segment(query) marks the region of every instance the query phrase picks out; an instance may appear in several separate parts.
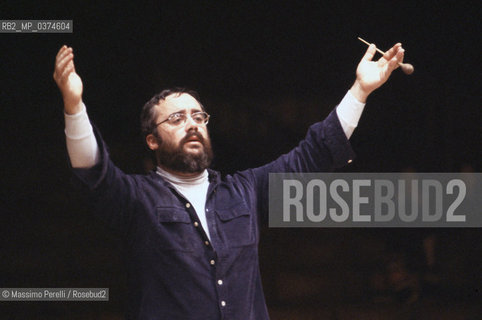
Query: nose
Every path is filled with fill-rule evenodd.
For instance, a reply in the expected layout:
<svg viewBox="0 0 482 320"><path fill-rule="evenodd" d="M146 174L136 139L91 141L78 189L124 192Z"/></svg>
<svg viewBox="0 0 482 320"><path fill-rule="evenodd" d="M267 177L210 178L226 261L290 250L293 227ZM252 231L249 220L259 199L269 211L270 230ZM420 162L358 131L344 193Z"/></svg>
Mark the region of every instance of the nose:
<svg viewBox="0 0 482 320"><path fill-rule="evenodd" d="M186 131L194 130L197 131L199 126L199 124L197 124L191 116L192 115L188 115L186 119L186 122L185 127Z"/></svg>

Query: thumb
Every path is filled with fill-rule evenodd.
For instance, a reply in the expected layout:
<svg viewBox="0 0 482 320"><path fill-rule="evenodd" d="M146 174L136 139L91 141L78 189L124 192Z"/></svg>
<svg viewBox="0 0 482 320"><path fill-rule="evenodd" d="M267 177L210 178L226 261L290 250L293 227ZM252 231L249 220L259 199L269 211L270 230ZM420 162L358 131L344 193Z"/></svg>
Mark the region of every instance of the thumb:
<svg viewBox="0 0 482 320"><path fill-rule="evenodd" d="M362 58L362 60L371 61L373 58L376 52L376 45L374 44L370 44L367 50Z"/></svg>

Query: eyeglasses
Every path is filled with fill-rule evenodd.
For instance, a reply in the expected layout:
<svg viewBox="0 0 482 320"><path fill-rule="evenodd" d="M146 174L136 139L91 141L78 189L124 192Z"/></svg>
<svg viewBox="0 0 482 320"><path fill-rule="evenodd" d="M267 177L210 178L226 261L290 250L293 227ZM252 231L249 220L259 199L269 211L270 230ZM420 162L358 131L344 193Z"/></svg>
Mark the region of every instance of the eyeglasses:
<svg viewBox="0 0 482 320"><path fill-rule="evenodd" d="M173 126L177 126L184 125L186 122L188 117L190 117L196 124L201 125L207 125L209 121L210 116L208 113L204 112L195 112L191 114L187 114L182 112L178 112L170 115L169 115L167 119L156 124L156 127L166 122L171 125Z"/></svg>

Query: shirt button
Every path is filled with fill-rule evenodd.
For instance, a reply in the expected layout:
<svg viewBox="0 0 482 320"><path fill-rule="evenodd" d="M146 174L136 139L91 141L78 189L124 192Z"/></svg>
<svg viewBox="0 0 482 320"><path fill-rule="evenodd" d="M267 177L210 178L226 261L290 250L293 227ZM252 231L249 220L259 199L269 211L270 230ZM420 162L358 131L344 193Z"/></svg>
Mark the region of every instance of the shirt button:
<svg viewBox="0 0 482 320"><path fill-rule="evenodd" d="M221 306L224 307L226 306L226 302L225 301L221 301Z"/></svg>
<svg viewBox="0 0 482 320"><path fill-rule="evenodd" d="M217 281L218 285L222 285L223 283L223 281L221 280L219 280Z"/></svg>
<svg viewBox="0 0 482 320"><path fill-rule="evenodd" d="M209 212L209 209L207 207L206 212Z"/></svg>
<svg viewBox="0 0 482 320"><path fill-rule="evenodd" d="M185 204L186 208L190 208L191 204L190 203L186 203L186 206Z"/></svg>
<svg viewBox="0 0 482 320"><path fill-rule="evenodd" d="M215 265L215 260L210 260L210 264L213 265Z"/></svg>
<svg viewBox="0 0 482 320"><path fill-rule="evenodd" d="M209 246L209 241L206 241L204 242L206 246Z"/></svg>
<svg viewBox="0 0 482 320"><path fill-rule="evenodd" d="M194 224L195 227L198 227L199 225L199 223L195 221Z"/></svg>

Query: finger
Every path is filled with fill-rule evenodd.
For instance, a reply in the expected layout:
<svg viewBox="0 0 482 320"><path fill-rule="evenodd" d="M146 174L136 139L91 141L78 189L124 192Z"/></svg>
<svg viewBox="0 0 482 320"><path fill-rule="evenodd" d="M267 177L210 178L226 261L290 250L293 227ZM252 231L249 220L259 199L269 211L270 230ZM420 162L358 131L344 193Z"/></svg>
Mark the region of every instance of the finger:
<svg viewBox="0 0 482 320"><path fill-rule="evenodd" d="M54 73L54 78L57 82L57 80L63 82L64 80L66 68L71 65L73 66L73 54L69 54L66 58L65 56L64 59L56 65L56 67Z"/></svg>
<svg viewBox="0 0 482 320"><path fill-rule="evenodd" d="M64 45L59 51L56 57L56 62L60 60L64 57L69 53L73 51L73 49L68 47Z"/></svg>
<svg viewBox="0 0 482 320"><path fill-rule="evenodd" d="M388 63L388 68L390 71L390 72L394 70L399 67L399 64L403 62L404 53L404 49L399 48L399 49L396 54Z"/></svg>
<svg viewBox="0 0 482 320"><path fill-rule="evenodd" d="M63 52L68 48L67 47L66 45L63 45L59 50L56 56L56 60L62 53Z"/></svg>
<svg viewBox="0 0 482 320"><path fill-rule="evenodd" d="M59 50L57 54L55 60L53 77L56 81L58 76L59 70L59 63L65 55L66 49L67 51L67 46L65 45L63 45Z"/></svg>
<svg viewBox="0 0 482 320"><path fill-rule="evenodd" d="M60 73L64 72L63 71L63 70L69 62L73 61L73 53L69 53L68 55L64 57L57 63L56 67L56 71L57 71Z"/></svg>
<svg viewBox="0 0 482 320"><path fill-rule="evenodd" d="M70 73L74 72L74 65L73 63L69 63L62 72L60 77L61 81L66 81L68 78L70 74Z"/></svg>
<svg viewBox="0 0 482 320"><path fill-rule="evenodd" d="M376 45L374 44L370 44L367 50L362 58L362 60L364 60L371 61L373 58L376 52Z"/></svg>
<svg viewBox="0 0 482 320"><path fill-rule="evenodd" d="M394 70L399 67L399 64L396 58L392 58L389 62L388 60L388 70L390 74L393 70Z"/></svg>
<svg viewBox="0 0 482 320"><path fill-rule="evenodd" d="M390 61L392 58L396 56L396 54L401 46L401 43L396 43L392 48L385 52L385 55L384 53L383 57L386 61Z"/></svg>
<svg viewBox="0 0 482 320"><path fill-rule="evenodd" d="M404 54L405 50L401 47L400 47L396 54L397 61L400 63L402 63L404 58Z"/></svg>
<svg viewBox="0 0 482 320"><path fill-rule="evenodd" d="M56 63L57 64L59 64L61 62L67 57L74 52L71 50L73 49L69 48L67 49L57 58Z"/></svg>

